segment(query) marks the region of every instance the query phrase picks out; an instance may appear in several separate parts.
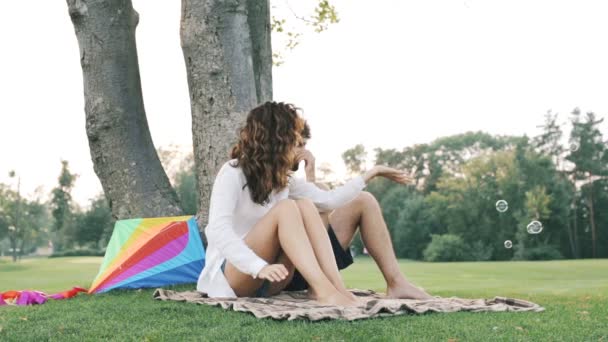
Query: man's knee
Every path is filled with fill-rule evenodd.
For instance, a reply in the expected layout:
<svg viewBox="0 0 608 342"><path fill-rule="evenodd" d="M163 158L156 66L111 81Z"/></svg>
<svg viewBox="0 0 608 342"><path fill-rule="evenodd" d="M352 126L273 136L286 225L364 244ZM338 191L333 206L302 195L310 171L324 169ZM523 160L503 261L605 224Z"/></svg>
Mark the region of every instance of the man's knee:
<svg viewBox="0 0 608 342"><path fill-rule="evenodd" d="M368 204L377 203L377 201L374 195L367 191L363 191L358 195L357 200L362 204Z"/></svg>

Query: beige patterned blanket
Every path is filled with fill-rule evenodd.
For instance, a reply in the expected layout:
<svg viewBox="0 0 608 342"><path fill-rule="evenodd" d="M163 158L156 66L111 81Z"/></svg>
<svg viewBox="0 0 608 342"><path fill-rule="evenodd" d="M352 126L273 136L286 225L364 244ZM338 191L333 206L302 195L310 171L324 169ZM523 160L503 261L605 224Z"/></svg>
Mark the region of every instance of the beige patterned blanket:
<svg viewBox="0 0 608 342"><path fill-rule="evenodd" d="M267 298L242 297L238 298L209 298L203 293L195 291L178 292L170 290L156 289L153 295L156 300L165 300L181 301L216 306L220 306L225 309L252 313L256 318L264 318L269 317L279 320L307 319L311 321L316 321L325 319L354 320L386 316L391 316L409 314L421 314L429 312L455 312L459 311L488 312L514 311L519 312L537 312L544 311L543 307L528 301L502 297L495 297L491 299L480 299L446 298L436 297L429 300L387 299L382 295L370 290L350 289L352 293L361 298L363 302L361 306L353 307L324 306L306 297L306 291L281 292L280 294Z"/></svg>

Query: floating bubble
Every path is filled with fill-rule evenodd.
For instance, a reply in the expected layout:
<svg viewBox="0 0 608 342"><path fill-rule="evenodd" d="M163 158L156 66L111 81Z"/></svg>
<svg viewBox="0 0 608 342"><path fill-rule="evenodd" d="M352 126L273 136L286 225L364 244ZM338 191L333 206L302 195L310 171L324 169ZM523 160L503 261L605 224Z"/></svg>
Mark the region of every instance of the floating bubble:
<svg viewBox="0 0 608 342"><path fill-rule="evenodd" d="M542 223L541 223L538 221L533 221L529 223L527 227L527 232L530 234L539 234L543 229Z"/></svg>
<svg viewBox="0 0 608 342"><path fill-rule="evenodd" d="M508 249L512 248L512 241L510 240L506 240L504 243L504 247Z"/></svg>
<svg viewBox="0 0 608 342"><path fill-rule="evenodd" d="M579 145L575 142L574 142L570 144L570 151L575 152L579 149Z"/></svg>
<svg viewBox="0 0 608 342"><path fill-rule="evenodd" d="M500 200L496 202L496 207L497 211L502 212L506 212L508 209L508 205L507 201L503 200Z"/></svg>

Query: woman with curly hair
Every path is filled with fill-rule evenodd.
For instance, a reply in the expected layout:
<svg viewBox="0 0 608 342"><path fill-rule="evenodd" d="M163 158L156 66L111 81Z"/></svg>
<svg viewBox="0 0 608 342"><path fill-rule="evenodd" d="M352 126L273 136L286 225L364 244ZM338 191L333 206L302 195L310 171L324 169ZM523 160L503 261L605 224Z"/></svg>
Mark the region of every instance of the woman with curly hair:
<svg viewBox="0 0 608 342"><path fill-rule="evenodd" d="M379 165L334 190L326 191L305 180L293 177L293 166L303 142L301 134L305 127L305 121L299 116L295 107L285 103L267 102L255 108L248 114L245 125L240 131L239 140L231 152L231 159L221 167L215 179L210 200L209 222L205 230L208 243L205 266L198 280L197 290L206 293L210 297L265 297L278 293L289 284L296 268L310 286L308 293L310 298L322 304L348 306L357 305L358 301L345 287L337 266L328 234L319 214L319 209L327 211L340 207L357 197L371 178L381 175L404 184L411 182L411 178L401 171Z"/></svg>

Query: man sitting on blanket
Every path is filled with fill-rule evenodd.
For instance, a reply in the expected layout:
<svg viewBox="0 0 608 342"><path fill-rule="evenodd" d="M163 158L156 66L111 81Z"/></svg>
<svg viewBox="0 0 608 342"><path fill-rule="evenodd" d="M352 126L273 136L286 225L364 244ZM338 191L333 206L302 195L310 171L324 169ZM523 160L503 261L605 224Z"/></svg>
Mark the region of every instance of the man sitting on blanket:
<svg viewBox="0 0 608 342"><path fill-rule="evenodd" d="M354 262L349 248L358 228L364 244L385 278L387 286L386 295L390 298L415 299L424 299L433 298L428 293L410 283L400 270L392 245L389 233L378 202L370 192L362 191L358 197L342 207L330 212L320 212L321 217L328 231L332 247L339 270L344 269ZM297 162L292 170L297 171L300 160L305 160L305 167L306 179L324 190L330 190L325 184L315 182L315 159L311 152L305 148L307 142L310 137L310 128L307 123L302 134L304 141L298 152ZM288 291L304 290L308 288L308 284L296 269L292 280L284 290Z"/></svg>

